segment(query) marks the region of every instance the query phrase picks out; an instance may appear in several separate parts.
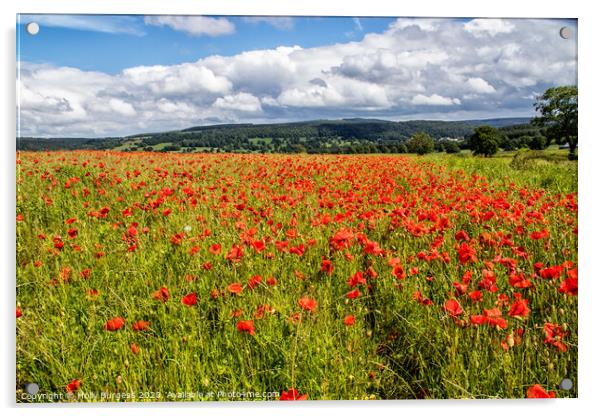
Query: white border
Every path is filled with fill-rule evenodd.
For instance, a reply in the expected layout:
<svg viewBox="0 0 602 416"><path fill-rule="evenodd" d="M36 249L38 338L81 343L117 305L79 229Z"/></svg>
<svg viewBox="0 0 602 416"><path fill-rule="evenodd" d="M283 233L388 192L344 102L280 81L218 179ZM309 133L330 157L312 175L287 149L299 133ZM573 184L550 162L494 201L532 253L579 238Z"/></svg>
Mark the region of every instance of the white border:
<svg viewBox="0 0 602 416"><path fill-rule="evenodd" d="M589 414L597 406L602 385L599 352L602 347L601 318L602 275L599 261L602 235L600 201L602 142L600 115L600 46L602 21L592 2L583 2L548 0L544 2L508 0L494 2L463 0L445 1L423 0L416 2L397 2L381 0L307 0L299 1L271 0L154 0L126 2L122 0L89 0L75 2L71 0L29 0L5 1L0 6L2 25L2 84L4 93L0 103L3 136L1 140L3 147L1 167L3 199L2 212L5 223L1 249L3 270L0 291L2 297L1 340L2 360L0 386L3 407L7 408L6 414L24 415L42 413L49 416L82 413L106 415L107 411L123 415L144 414L148 416L163 414L196 413L224 414L241 413L252 415L299 415L331 413L337 411L360 415L373 411L388 414L401 413L479 415L538 414L544 412L548 415ZM547 401L457 401L345 402L311 402L300 404L250 403L222 404L218 403L133 406L105 406L17 407L14 403L14 354L15 190L15 17L17 13L94 13L117 14L188 14L401 16L470 17L570 17L579 19L579 78L581 115L580 120L579 201L579 264L581 279L579 306L579 399Z"/></svg>

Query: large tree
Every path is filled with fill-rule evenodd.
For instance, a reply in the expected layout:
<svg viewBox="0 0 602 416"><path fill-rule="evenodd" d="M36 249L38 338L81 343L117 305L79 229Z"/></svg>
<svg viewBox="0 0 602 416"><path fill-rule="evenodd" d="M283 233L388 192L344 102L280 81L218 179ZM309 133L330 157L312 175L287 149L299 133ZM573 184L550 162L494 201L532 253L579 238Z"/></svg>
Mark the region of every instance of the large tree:
<svg viewBox="0 0 602 416"><path fill-rule="evenodd" d="M476 155L491 156L497 153L501 139L500 135L497 129L490 126L484 125L476 128L473 134L469 139L469 146L475 156Z"/></svg>
<svg viewBox="0 0 602 416"><path fill-rule="evenodd" d="M406 143L407 148L410 153L416 153L422 155L433 152L434 150L434 140L430 135L425 132L416 132Z"/></svg>
<svg viewBox="0 0 602 416"><path fill-rule="evenodd" d="M577 146L578 136L577 130L578 118L578 88L575 86L562 86L547 89L542 95L538 97L534 105L540 116L534 118L532 123L545 128L545 135L551 140L555 139L558 144L568 144L569 148L569 158L575 158L575 151Z"/></svg>

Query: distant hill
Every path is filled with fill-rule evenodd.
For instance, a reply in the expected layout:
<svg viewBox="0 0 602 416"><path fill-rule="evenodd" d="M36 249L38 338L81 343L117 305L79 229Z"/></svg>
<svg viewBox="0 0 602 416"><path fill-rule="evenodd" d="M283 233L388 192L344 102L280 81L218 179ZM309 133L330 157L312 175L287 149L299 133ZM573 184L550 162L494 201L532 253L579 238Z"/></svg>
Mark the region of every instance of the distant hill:
<svg viewBox="0 0 602 416"><path fill-rule="evenodd" d="M417 132L424 131L437 140L450 138L459 141L473 132L475 127L481 125L489 125L497 128L529 123L529 118L519 118L455 121L421 120L399 121L357 118L349 118L338 120L315 120L285 123L255 124L248 123L199 126L190 127L182 130L139 134L123 137L93 138L41 138L27 137L17 138L17 150L53 150L98 149L194 152L267 152L289 153L304 152L313 153L404 152L403 143Z"/></svg>
<svg viewBox="0 0 602 416"><path fill-rule="evenodd" d="M497 128L510 126L515 125L527 124L531 122L531 118L524 117L516 118L498 118L479 120L469 120L463 121L472 126L488 125Z"/></svg>

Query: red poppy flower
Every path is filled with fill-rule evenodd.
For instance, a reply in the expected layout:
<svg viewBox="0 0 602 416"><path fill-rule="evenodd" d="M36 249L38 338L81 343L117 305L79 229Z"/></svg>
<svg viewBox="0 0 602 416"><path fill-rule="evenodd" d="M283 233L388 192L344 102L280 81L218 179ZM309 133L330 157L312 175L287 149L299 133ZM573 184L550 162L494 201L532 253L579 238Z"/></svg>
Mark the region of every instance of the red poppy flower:
<svg viewBox="0 0 602 416"><path fill-rule="evenodd" d="M549 344L557 348L558 351L562 352L566 352L567 348L566 344L562 340L567 334L560 325L556 324L549 323L545 323L543 328L545 336L544 343Z"/></svg>
<svg viewBox="0 0 602 416"><path fill-rule="evenodd" d="M270 286L275 286L277 283L277 279L275 277L271 276L266 279L266 283Z"/></svg>
<svg viewBox="0 0 602 416"><path fill-rule="evenodd" d="M281 395L280 396L279 400L284 401L296 401L305 400L309 399L307 394L300 395L298 391L293 387L291 387L287 391L283 391Z"/></svg>
<svg viewBox="0 0 602 416"><path fill-rule="evenodd" d="M74 379L66 386L66 390L68 393L72 393L80 389L81 385L81 381L76 379Z"/></svg>
<svg viewBox="0 0 602 416"><path fill-rule="evenodd" d="M355 316L351 315L348 315L344 317L343 321L345 326L352 326L355 324L356 320Z"/></svg>
<svg viewBox="0 0 602 416"><path fill-rule="evenodd" d="M133 354L138 354L140 352L140 348L139 347L136 343L132 343L130 347L131 350Z"/></svg>
<svg viewBox="0 0 602 416"><path fill-rule="evenodd" d="M258 285L262 282L262 277L258 275L254 275L249 279L247 283L247 287L251 290L252 290Z"/></svg>
<svg viewBox="0 0 602 416"><path fill-rule="evenodd" d="M537 384L534 385L528 388L527 393L527 398L535 399L546 398L555 398L556 396L554 391L546 391L541 385Z"/></svg>
<svg viewBox="0 0 602 416"><path fill-rule="evenodd" d="M155 291L152 295L153 299L158 300L162 302L166 302L169 298L169 293L167 288L162 286L159 290Z"/></svg>
<svg viewBox="0 0 602 416"><path fill-rule="evenodd" d="M245 320L247 321L242 320L244 321L239 321L237 324L237 328L239 332L248 332L251 336L255 335L254 321L252 320Z"/></svg>
<svg viewBox="0 0 602 416"><path fill-rule="evenodd" d="M452 316L452 317L456 317L462 314L463 310L460 304L457 300L453 299L449 299L444 303L444 308L448 314Z"/></svg>
<svg viewBox="0 0 602 416"><path fill-rule="evenodd" d="M316 310L318 304L317 301L311 298L307 297L302 297L298 302L301 307L305 310L313 312Z"/></svg>
<svg viewBox="0 0 602 416"><path fill-rule="evenodd" d="M140 320L132 324L132 329L137 332L142 331L144 331L150 329L150 322L144 321L145 320Z"/></svg>
<svg viewBox="0 0 602 416"><path fill-rule="evenodd" d="M476 254L476 250L465 242L461 242L463 243L457 248L460 264L464 264L468 262L476 262L477 260Z"/></svg>
<svg viewBox="0 0 602 416"><path fill-rule="evenodd" d="M392 273L395 277L396 279L401 280L406 278L406 273L404 269L401 265L398 264L393 267Z"/></svg>
<svg viewBox="0 0 602 416"><path fill-rule="evenodd" d="M334 267L331 261L327 259L323 259L321 266L321 272L323 272L329 275L331 275L333 271Z"/></svg>
<svg viewBox="0 0 602 416"><path fill-rule="evenodd" d="M361 293L360 292L357 288L347 293L346 296L349 299L355 299L359 297Z"/></svg>
<svg viewBox="0 0 602 416"><path fill-rule="evenodd" d="M230 293L238 295L239 294L243 291L243 286L238 281L227 286L227 289Z"/></svg>
<svg viewBox="0 0 602 416"><path fill-rule="evenodd" d="M244 251L243 248L235 244L234 243L232 247L226 256L226 259L232 262L238 262L242 259L244 255Z"/></svg>
<svg viewBox="0 0 602 416"><path fill-rule="evenodd" d="M265 242L262 240L256 240L258 241L253 241L251 244L257 253L261 253L265 248Z"/></svg>
<svg viewBox="0 0 602 416"><path fill-rule="evenodd" d="M475 290L469 294L470 299L474 302L481 302L483 298L482 293L480 290Z"/></svg>
<svg viewBox="0 0 602 416"><path fill-rule="evenodd" d="M512 317L527 317L530 311L528 307L528 300L526 299L518 299L511 305L509 311L508 310L508 315Z"/></svg>
<svg viewBox="0 0 602 416"><path fill-rule="evenodd" d="M350 287L354 287L358 285L366 284L366 280L363 276L363 274L360 270L353 275L353 276L349 278L346 282Z"/></svg>
<svg viewBox="0 0 602 416"><path fill-rule="evenodd" d="M549 237L549 233L547 229L543 229L545 230L533 232L530 234L530 238L534 240L544 239L545 238Z"/></svg>
<svg viewBox="0 0 602 416"><path fill-rule="evenodd" d="M106 322L104 326L104 329L108 331L116 331L120 329L125 323L125 319L121 317L114 317Z"/></svg>
<svg viewBox="0 0 602 416"><path fill-rule="evenodd" d="M546 268L539 270L539 274L541 278L548 279L552 279L559 278L562 274L564 271L564 267L561 265L557 265L559 266L554 266Z"/></svg>
<svg viewBox="0 0 602 416"><path fill-rule="evenodd" d="M571 296L576 296L578 293L578 284L577 269L567 271L567 275L573 276L575 277L568 277L562 281L559 288L559 292Z"/></svg>
<svg viewBox="0 0 602 416"><path fill-rule="evenodd" d="M210 246L209 252L214 255L219 255L221 252L222 248L220 244L214 244Z"/></svg>
<svg viewBox="0 0 602 416"><path fill-rule="evenodd" d="M16 308L16 318L20 318L22 316L22 312L21 308L17 307Z"/></svg>
<svg viewBox="0 0 602 416"><path fill-rule="evenodd" d="M197 301L197 294L193 292L194 293L190 293L182 297L181 302L183 304L189 307L196 305Z"/></svg>

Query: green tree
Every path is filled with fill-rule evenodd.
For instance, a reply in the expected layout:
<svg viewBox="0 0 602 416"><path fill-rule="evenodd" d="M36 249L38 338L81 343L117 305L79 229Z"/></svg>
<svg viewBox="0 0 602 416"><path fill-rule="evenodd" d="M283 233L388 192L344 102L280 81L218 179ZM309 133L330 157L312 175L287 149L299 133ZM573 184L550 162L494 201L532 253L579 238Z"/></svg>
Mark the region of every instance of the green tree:
<svg viewBox="0 0 602 416"><path fill-rule="evenodd" d="M528 145L530 149L535 150L542 150L546 149L548 145L548 141L545 137L541 135L536 135L538 136L533 136L528 138Z"/></svg>
<svg viewBox="0 0 602 416"><path fill-rule="evenodd" d="M434 150L434 141L432 137L425 132L416 132L406 143L407 148L410 153L415 153L421 155L433 152Z"/></svg>
<svg viewBox="0 0 602 416"><path fill-rule="evenodd" d="M578 120L578 88L575 86L562 86L547 89L542 95L538 97L534 105L540 116L533 118L532 123L538 126L545 128L545 134L550 140L555 139L558 144L569 144L569 159L574 159L578 140L577 124Z"/></svg>
<svg viewBox="0 0 602 416"><path fill-rule="evenodd" d="M445 143L445 149L446 153L450 154L459 153L461 150L459 146L456 142L451 141L447 141L449 142Z"/></svg>
<svg viewBox="0 0 602 416"><path fill-rule="evenodd" d="M489 157L497 153L501 139L501 138L497 129L493 127L484 125L476 128L472 136L470 136L469 142L469 146L474 155L481 155Z"/></svg>

